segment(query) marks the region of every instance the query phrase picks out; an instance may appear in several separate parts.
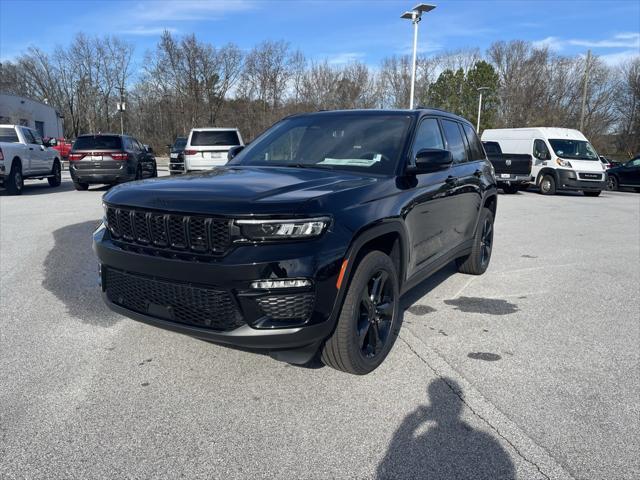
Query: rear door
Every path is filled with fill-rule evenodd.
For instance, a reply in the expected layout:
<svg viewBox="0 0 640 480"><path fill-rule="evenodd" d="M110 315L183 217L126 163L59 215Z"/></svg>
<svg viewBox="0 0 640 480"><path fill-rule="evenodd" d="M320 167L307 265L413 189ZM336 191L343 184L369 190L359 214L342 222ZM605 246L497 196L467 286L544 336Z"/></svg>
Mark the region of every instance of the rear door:
<svg viewBox="0 0 640 480"><path fill-rule="evenodd" d="M451 173L453 208L447 223L447 246L456 247L468 239L470 223L474 223L473 228L475 228L474 220L477 216L479 179L475 174L479 167L475 162L469 162L467 141L460 123L454 120L441 118L441 123L448 150L452 153L453 163Z"/></svg>
<svg viewBox="0 0 640 480"><path fill-rule="evenodd" d="M73 148L73 152L82 155L81 159L74 162L75 167L79 170L101 172L118 171L122 166L123 160L114 158L113 154L117 157L123 153L123 142L125 137L121 137L117 135L92 135L78 137Z"/></svg>
<svg viewBox="0 0 640 480"><path fill-rule="evenodd" d="M628 162L623 166L619 170L619 181L620 185L623 185L636 187L640 187L640 158L637 158Z"/></svg>
<svg viewBox="0 0 640 480"><path fill-rule="evenodd" d="M236 130L192 130L189 141L189 150L195 150L196 154L190 157L190 168L200 169L223 165L227 163L227 154L230 148L241 144L241 140Z"/></svg>

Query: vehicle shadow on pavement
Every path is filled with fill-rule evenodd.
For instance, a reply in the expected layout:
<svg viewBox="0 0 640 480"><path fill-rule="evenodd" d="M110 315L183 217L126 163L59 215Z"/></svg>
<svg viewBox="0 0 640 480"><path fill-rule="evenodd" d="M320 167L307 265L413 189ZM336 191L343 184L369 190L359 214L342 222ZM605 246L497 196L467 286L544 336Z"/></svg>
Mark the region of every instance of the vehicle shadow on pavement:
<svg viewBox="0 0 640 480"><path fill-rule="evenodd" d="M384 458L377 467L377 480L398 479L422 479L427 480L472 478L477 479L498 480L515 478L515 468L508 453L493 436L485 432L477 430L462 420L461 416L463 403L455 392L462 392L454 380L446 378L439 378L430 383L427 389L430 405L421 405L406 417L394 434Z"/></svg>
<svg viewBox="0 0 640 480"><path fill-rule="evenodd" d="M451 262L440 270L414 287L407 291L402 297L401 303L402 311L408 310L411 307L418 302L430 292L436 288L450 277L458 272L455 262Z"/></svg>
<svg viewBox="0 0 640 480"><path fill-rule="evenodd" d="M107 327L112 326L122 318L108 309L102 300L100 292L98 270L98 264L91 247L91 235L100 222L96 220L65 226L53 232L54 245L48 254L44 262L44 278L42 283L43 287L55 295L59 300L65 304L68 314L87 323Z"/></svg>

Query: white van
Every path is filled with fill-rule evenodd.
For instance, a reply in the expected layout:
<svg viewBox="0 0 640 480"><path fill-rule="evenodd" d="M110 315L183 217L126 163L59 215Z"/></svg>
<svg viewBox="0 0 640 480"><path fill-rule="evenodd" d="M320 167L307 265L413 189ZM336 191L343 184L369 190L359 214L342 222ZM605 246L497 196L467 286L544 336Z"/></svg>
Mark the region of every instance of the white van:
<svg viewBox="0 0 640 480"><path fill-rule="evenodd" d="M190 171L209 170L216 166L226 165L228 152L232 147L239 146L244 146L239 130L234 128L196 128L191 130L184 151L184 169L185 173Z"/></svg>
<svg viewBox="0 0 640 480"><path fill-rule="evenodd" d="M531 182L538 186L542 194L549 195L555 194L556 190L581 190L586 196L598 196L606 187L606 172L597 153L584 135L579 130L560 128L539 127L535 128L491 129L485 130L482 135L482 141L494 141L499 143L503 153L524 154L533 155L533 162L531 172Z"/></svg>

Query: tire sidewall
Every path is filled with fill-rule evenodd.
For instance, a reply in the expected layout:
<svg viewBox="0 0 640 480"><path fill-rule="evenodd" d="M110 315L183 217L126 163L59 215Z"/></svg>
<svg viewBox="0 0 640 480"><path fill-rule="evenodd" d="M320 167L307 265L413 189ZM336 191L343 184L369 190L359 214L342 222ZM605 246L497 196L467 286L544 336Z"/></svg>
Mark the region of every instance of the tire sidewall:
<svg viewBox="0 0 640 480"><path fill-rule="evenodd" d="M339 324L347 324L349 333L348 344L348 352L357 373L368 373L378 367L384 360L392 348L401 326L399 285L398 276L392 260L385 254L379 251L375 251L367 254L359 264L349 285L346 297L339 318ZM357 320L362 292L373 275L380 270L385 270L389 275L389 280L393 284L394 307L389 335L382 351L375 358L367 358L362 355L357 336Z"/></svg>
<svg viewBox="0 0 640 480"><path fill-rule="evenodd" d="M24 187L24 178L22 175L22 169L20 161L14 161L11 167L9 178L9 184L7 188L10 194L15 195L21 195L23 191Z"/></svg>
<svg viewBox="0 0 640 480"><path fill-rule="evenodd" d="M544 195L551 195L555 194L556 187L555 182L555 180L553 176L549 174L544 174L546 175L543 175L540 181L540 192ZM544 184L545 180L548 180L550 184L548 190L544 190Z"/></svg>

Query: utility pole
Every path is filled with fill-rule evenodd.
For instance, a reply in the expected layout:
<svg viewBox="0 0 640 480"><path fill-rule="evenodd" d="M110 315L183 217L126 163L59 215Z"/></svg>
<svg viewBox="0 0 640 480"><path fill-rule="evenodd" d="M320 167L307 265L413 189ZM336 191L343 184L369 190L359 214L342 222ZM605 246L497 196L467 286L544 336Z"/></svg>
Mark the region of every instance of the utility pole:
<svg viewBox="0 0 640 480"><path fill-rule="evenodd" d="M591 50L588 50L586 59L586 63L583 84L583 92L581 112L579 128L581 132L583 131L586 106L589 76L590 67L591 59Z"/></svg>
<svg viewBox="0 0 640 480"><path fill-rule="evenodd" d="M124 135L124 112L126 107L124 99L124 87L122 86L118 87L120 91L120 102L117 104L117 108L120 113L121 133L121 135Z"/></svg>

